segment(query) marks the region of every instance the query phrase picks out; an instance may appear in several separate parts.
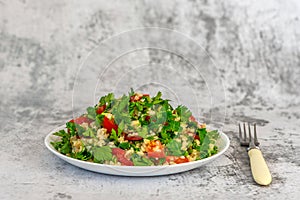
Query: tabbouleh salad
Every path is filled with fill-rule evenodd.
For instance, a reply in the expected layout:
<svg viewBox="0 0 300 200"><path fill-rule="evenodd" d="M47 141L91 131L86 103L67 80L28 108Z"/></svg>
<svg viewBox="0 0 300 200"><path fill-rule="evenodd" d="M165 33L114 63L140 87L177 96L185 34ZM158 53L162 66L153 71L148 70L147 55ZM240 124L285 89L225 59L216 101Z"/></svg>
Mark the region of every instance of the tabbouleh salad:
<svg viewBox="0 0 300 200"><path fill-rule="evenodd" d="M53 134L62 138L58 142L50 142L56 150L63 154L73 158L85 161L104 164L114 165L137 166L146 166L169 165L177 164L194 161L209 157L217 153L219 148L214 144L219 136L217 130L212 131L208 131L205 124L201 124L197 122L188 108L184 106L180 105L174 109L170 104L169 100L161 98L162 94L159 91L156 96L152 97L147 94L142 94L135 92L131 89L128 95L124 95L119 98L115 98L113 93L110 93L100 99L98 104L93 107L88 107L85 114L66 123L66 129L59 131Z"/></svg>

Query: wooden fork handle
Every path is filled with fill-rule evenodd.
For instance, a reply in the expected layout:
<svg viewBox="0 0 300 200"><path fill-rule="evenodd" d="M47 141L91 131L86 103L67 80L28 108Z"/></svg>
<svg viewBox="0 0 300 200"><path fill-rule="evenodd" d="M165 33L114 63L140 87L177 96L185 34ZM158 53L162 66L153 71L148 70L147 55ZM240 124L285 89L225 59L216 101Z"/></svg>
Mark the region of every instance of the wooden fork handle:
<svg viewBox="0 0 300 200"><path fill-rule="evenodd" d="M272 178L268 167L262 154L260 150L255 148L249 150L248 153L250 160L251 169L253 178L258 184L263 185L268 185L272 182Z"/></svg>

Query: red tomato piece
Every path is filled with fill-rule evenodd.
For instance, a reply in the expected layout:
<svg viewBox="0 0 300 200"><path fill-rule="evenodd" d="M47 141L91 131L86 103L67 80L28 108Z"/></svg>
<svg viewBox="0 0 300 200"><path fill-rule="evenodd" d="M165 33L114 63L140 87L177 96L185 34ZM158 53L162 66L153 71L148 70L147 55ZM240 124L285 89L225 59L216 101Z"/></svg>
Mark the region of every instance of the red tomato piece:
<svg viewBox="0 0 300 200"><path fill-rule="evenodd" d="M139 136L130 136L126 135L125 138L125 140L134 141L138 141L143 140L143 137Z"/></svg>
<svg viewBox="0 0 300 200"><path fill-rule="evenodd" d="M175 162L177 164L186 163L184 162L189 162L188 158L187 157L181 158L183 157L173 156L166 156L166 161L170 163L171 162Z"/></svg>
<svg viewBox="0 0 300 200"><path fill-rule="evenodd" d="M127 166L133 166L134 165L133 162L124 157L120 157L119 159L118 157L119 162L124 165Z"/></svg>
<svg viewBox="0 0 300 200"><path fill-rule="evenodd" d="M194 116L192 115L189 117L189 121L196 122L196 120Z"/></svg>
<svg viewBox="0 0 300 200"><path fill-rule="evenodd" d="M151 117L150 116L146 116L145 119L145 121L150 122Z"/></svg>
<svg viewBox="0 0 300 200"><path fill-rule="evenodd" d="M75 119L70 120L69 123L74 123L78 124L87 123L89 124L94 121L86 117L82 116L80 117L79 117ZM69 128L67 129L68 133L70 133L70 129Z"/></svg>
<svg viewBox="0 0 300 200"><path fill-rule="evenodd" d="M173 161L178 157L172 156L166 156L166 161L169 162Z"/></svg>
<svg viewBox="0 0 300 200"><path fill-rule="evenodd" d="M142 97L150 97L150 95L148 94L135 94L130 97L130 102L136 102L140 100L141 100Z"/></svg>
<svg viewBox="0 0 300 200"><path fill-rule="evenodd" d="M131 96L130 97L130 102L134 102L135 100L135 95Z"/></svg>
<svg viewBox="0 0 300 200"><path fill-rule="evenodd" d="M96 111L97 114L100 114L104 112L106 108L106 105L101 105L103 106L99 106Z"/></svg>
<svg viewBox="0 0 300 200"><path fill-rule="evenodd" d="M200 139L199 135L195 134L194 136L194 140L195 139L201 140Z"/></svg>
<svg viewBox="0 0 300 200"><path fill-rule="evenodd" d="M116 155L120 155L124 156L126 152L124 152L126 151L120 148L112 148L112 154L118 156Z"/></svg>
<svg viewBox="0 0 300 200"><path fill-rule="evenodd" d="M158 149L162 150L163 148L161 142L158 140L154 140L150 141L150 142L147 146L147 152L151 152L156 150L154 149Z"/></svg>
<svg viewBox="0 0 300 200"><path fill-rule="evenodd" d="M183 158L181 157L178 158L173 161L177 164L179 164L189 162L188 158L186 157Z"/></svg>
<svg viewBox="0 0 300 200"><path fill-rule="evenodd" d="M153 158L164 158L165 156L165 154L163 150L159 151L157 151L149 152L147 153L148 157Z"/></svg>
<svg viewBox="0 0 300 200"><path fill-rule="evenodd" d="M113 128L117 133L118 129L118 125L116 125L113 119L110 119L106 117L104 117L103 122L103 127L106 128L108 133L112 133L111 132Z"/></svg>
<svg viewBox="0 0 300 200"><path fill-rule="evenodd" d="M86 123L90 123L94 120L92 120L84 116L80 116L80 117L73 119L68 122L70 122L78 124Z"/></svg>
<svg viewBox="0 0 300 200"><path fill-rule="evenodd" d="M129 166L133 166L133 162L126 158L125 155L126 151L122 149L118 148L112 148L112 154L116 156L118 161L123 165Z"/></svg>
<svg viewBox="0 0 300 200"><path fill-rule="evenodd" d="M148 157L155 158L164 158L165 156L164 148L163 147L160 141L158 140L153 140L152 142L151 140L146 149Z"/></svg>

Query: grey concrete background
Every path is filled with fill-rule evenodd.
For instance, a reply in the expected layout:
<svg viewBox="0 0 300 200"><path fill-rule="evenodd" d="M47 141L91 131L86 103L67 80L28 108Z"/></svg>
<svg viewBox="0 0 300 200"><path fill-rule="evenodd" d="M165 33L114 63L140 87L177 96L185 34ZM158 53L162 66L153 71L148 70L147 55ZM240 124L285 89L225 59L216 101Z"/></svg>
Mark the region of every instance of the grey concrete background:
<svg viewBox="0 0 300 200"><path fill-rule="evenodd" d="M299 157L300 97L300 2L296 0L237 1L116 1L109 3L105 1L24 1L2 1L0 5L0 122L1 130L0 199L167 199L225 199L245 199L296 199L300 192L299 179L300 161ZM73 115L72 94L76 73L89 52L110 36L140 27L160 27L172 29L187 35L203 46L214 60L218 68L212 70L208 76L224 83L226 98L226 118L212 121L213 126L223 125L223 131L231 138L231 146L223 157L207 166L184 173L169 176L145 178L133 178L112 176L94 173L77 168L61 160L50 153L43 144L44 138L49 131L68 120ZM246 150L238 145L237 136L237 125L239 121L257 122L261 147L273 176L273 183L267 187L259 187L252 181ZM173 62L176 58L166 59L161 52L140 51L131 57L119 61L121 69L132 66L131 59L139 63L136 58L152 63L166 65ZM219 107L208 107L205 102L199 106L200 111L197 117L204 120L210 112L223 114ZM99 87L95 94L110 90L109 78L105 78L102 90ZM203 80L191 79L197 81L192 87L195 92L202 88ZM174 84L177 96L184 92L180 84ZM114 68L109 77L117 77L120 72ZM147 69L146 73L155 73L155 67ZM193 100L186 103L195 110ZM127 88L135 82L127 82ZM183 73L185 78L189 77L189 73ZM165 70L161 67L163 79ZM90 103L93 96L85 103ZM99 70L91 73L98 74Z"/></svg>

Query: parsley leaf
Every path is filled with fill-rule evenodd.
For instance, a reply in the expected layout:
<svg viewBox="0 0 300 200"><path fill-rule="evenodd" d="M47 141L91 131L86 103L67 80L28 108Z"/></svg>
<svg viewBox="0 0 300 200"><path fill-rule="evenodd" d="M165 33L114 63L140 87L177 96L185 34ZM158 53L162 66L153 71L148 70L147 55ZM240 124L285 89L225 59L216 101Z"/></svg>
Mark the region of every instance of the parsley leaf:
<svg viewBox="0 0 300 200"><path fill-rule="evenodd" d="M185 106L181 106L183 105L179 106L176 108L176 111L180 117L181 121L184 122L188 122L189 120L189 118L192 114L190 110Z"/></svg>
<svg viewBox="0 0 300 200"><path fill-rule="evenodd" d="M131 118L130 116L128 106L129 108L129 97L125 95L123 95L123 97L119 100L115 100L112 104L112 111L111 111L114 116L114 121L115 119L116 124L120 124L122 121L126 124L130 124L131 122Z"/></svg>
<svg viewBox="0 0 300 200"><path fill-rule="evenodd" d="M118 147L125 150L129 149L131 145L130 144L129 142L123 142L119 144Z"/></svg>
<svg viewBox="0 0 300 200"><path fill-rule="evenodd" d="M66 128L68 129L71 136L72 136L76 135L76 131L77 133L76 128L76 127L75 123L69 122L66 123Z"/></svg>
<svg viewBox="0 0 300 200"><path fill-rule="evenodd" d="M173 140L166 145L166 146L169 153L169 155L178 156L182 156L184 152L182 152L181 148L182 146L183 145L179 142L175 140Z"/></svg>
<svg viewBox="0 0 300 200"><path fill-rule="evenodd" d="M88 160L92 158L92 154L84 147L82 151L76 153L72 153L71 156L73 158L81 160Z"/></svg>
<svg viewBox="0 0 300 200"><path fill-rule="evenodd" d="M200 128L202 129L198 128L196 131L196 132L198 135L200 139L200 143L202 144L205 138L207 133L206 128Z"/></svg>
<svg viewBox="0 0 300 200"><path fill-rule="evenodd" d="M97 114L95 108L96 107L88 107L87 110L87 117L91 119L95 120Z"/></svg>
<svg viewBox="0 0 300 200"><path fill-rule="evenodd" d="M71 153L72 149L72 147L70 141L70 137L71 135L66 132L64 131L66 130L61 130L58 132L54 133L54 135L62 137L61 140L62 141L55 142L51 142L52 146L57 150L63 154L66 154Z"/></svg>
<svg viewBox="0 0 300 200"><path fill-rule="evenodd" d="M138 135L142 137L142 138L146 138L148 134L148 127L146 126L142 126L138 131Z"/></svg>
<svg viewBox="0 0 300 200"><path fill-rule="evenodd" d="M133 89L134 88L131 88L129 94L128 92L129 97L133 96L135 93Z"/></svg>
<svg viewBox="0 0 300 200"><path fill-rule="evenodd" d="M104 161L108 161L112 160L112 151L110 147L106 146L101 146L103 147L96 147L92 148L93 155L94 157L94 161L96 162L103 163Z"/></svg>
<svg viewBox="0 0 300 200"><path fill-rule="evenodd" d="M105 116L106 115L102 114L100 115L96 115L95 124L96 126L100 127L102 123Z"/></svg>
<svg viewBox="0 0 300 200"><path fill-rule="evenodd" d="M115 142L115 144L118 143L118 139L120 135L119 130L118 133L113 129L112 129L109 139Z"/></svg>
<svg viewBox="0 0 300 200"><path fill-rule="evenodd" d="M153 165L153 163L150 159L143 157L142 157L137 154L133 154L131 157L131 159L133 162L134 166L149 166Z"/></svg>
<svg viewBox="0 0 300 200"><path fill-rule="evenodd" d="M107 109L111 107L111 103L114 99L114 94L112 93L110 93L105 96L101 97L99 101L100 105L100 106L105 105L106 105L106 107Z"/></svg>
<svg viewBox="0 0 300 200"><path fill-rule="evenodd" d="M77 134L80 136L82 136L82 134L87 130L81 126L82 125L76 124L75 125Z"/></svg>
<svg viewBox="0 0 300 200"><path fill-rule="evenodd" d="M164 100L161 99L162 93L159 91L156 96L152 98L152 103L154 104L158 104L162 102Z"/></svg>
<svg viewBox="0 0 300 200"><path fill-rule="evenodd" d="M218 139L219 135L217 130L212 130L214 131L207 132L205 137L202 142L200 148L200 159L202 159L210 156L216 153L217 153L218 148L214 144L217 139Z"/></svg>
<svg viewBox="0 0 300 200"><path fill-rule="evenodd" d="M96 138L96 133L92 128L88 128L85 132L82 133L83 136L88 137Z"/></svg>

